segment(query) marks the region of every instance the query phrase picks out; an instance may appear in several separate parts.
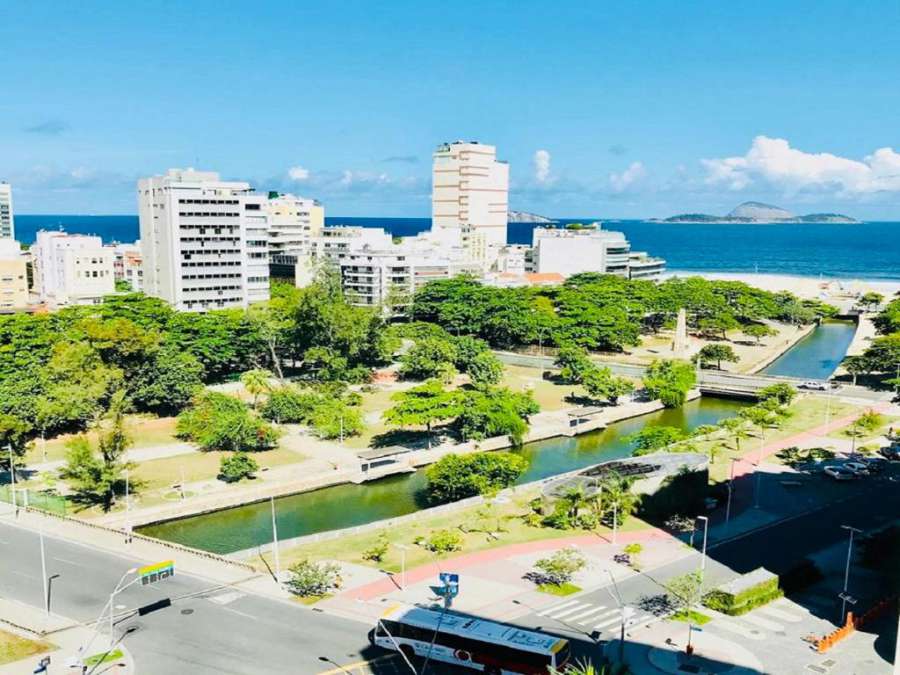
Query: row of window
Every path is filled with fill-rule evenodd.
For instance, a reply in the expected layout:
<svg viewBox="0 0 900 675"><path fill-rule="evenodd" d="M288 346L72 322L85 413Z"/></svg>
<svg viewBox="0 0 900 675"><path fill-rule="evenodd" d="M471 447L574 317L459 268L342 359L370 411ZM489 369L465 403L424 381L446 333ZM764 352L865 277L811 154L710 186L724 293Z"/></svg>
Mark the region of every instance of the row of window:
<svg viewBox="0 0 900 675"><path fill-rule="evenodd" d="M196 292L207 293L211 291L216 291L220 292L227 290L241 290L242 286L238 284L236 285L224 285L196 287L184 287L183 292Z"/></svg>
<svg viewBox="0 0 900 675"><path fill-rule="evenodd" d="M241 278L241 273L219 273L217 274L200 274L182 275L182 279L187 280L219 279L236 278Z"/></svg>
<svg viewBox="0 0 900 675"><path fill-rule="evenodd" d="M220 267L239 266L241 265L240 261L200 261L196 262L182 262L181 267Z"/></svg>
<svg viewBox="0 0 900 675"><path fill-rule="evenodd" d="M252 276L247 278L248 283L264 283L269 281L269 277L265 276Z"/></svg>
<svg viewBox="0 0 900 675"><path fill-rule="evenodd" d="M178 204L202 204L225 205L236 205L240 202L238 200L194 199L179 199Z"/></svg>
<svg viewBox="0 0 900 675"><path fill-rule="evenodd" d="M219 236L214 239L210 237L180 237L180 243L200 242L201 246L208 242L240 242L240 237ZM218 231L214 234L220 234Z"/></svg>
<svg viewBox="0 0 900 675"><path fill-rule="evenodd" d="M189 309L198 306L202 308L206 308L211 306L224 307L226 303L241 303L243 298L237 297L233 298L225 298L214 300L192 301L185 301L185 306Z"/></svg>
<svg viewBox="0 0 900 675"><path fill-rule="evenodd" d="M99 271L96 270L92 271L76 272L76 278L101 278L105 277L109 275L108 271L103 270Z"/></svg>

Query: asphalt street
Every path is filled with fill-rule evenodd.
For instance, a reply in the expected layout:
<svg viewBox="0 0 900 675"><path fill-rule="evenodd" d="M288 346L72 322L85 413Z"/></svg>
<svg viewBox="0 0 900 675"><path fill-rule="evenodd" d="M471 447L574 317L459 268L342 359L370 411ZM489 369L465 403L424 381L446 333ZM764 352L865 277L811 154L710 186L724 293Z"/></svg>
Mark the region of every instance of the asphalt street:
<svg viewBox="0 0 900 675"><path fill-rule="evenodd" d="M881 478L854 483L845 499L785 521L709 546L705 572L705 588L713 587L761 566L776 573L785 571L806 557L847 538L847 533L840 525L850 525L866 531L895 521L900 513L900 483ZM616 588L610 583L593 591L579 595L574 600L566 599L520 618L516 623L589 643L617 638L620 627L620 614L614 597ZM642 609L642 599L664 594L664 585L670 579L699 569L701 556L696 553L644 573L622 579L617 584L622 603L630 608L629 631L635 630L652 618L652 614ZM604 570L597 570L597 574L607 575ZM836 589L842 580L836 580Z"/></svg>
<svg viewBox="0 0 900 675"><path fill-rule="evenodd" d="M314 673L384 653L369 646L367 638L369 626L283 602L210 586L202 579L176 573L175 577L146 587L136 583L115 598L116 614L126 614L131 610L171 597L172 606L140 616L123 617L115 623L116 634L126 634L124 639L141 675L204 674ZM46 537L45 542L48 575L59 574L52 587L51 608L56 613L85 623L96 620L116 583L129 568L156 561L135 561L70 542ZM38 534L9 525L8 516L0 525L0 595L36 606L42 606L41 562Z"/></svg>

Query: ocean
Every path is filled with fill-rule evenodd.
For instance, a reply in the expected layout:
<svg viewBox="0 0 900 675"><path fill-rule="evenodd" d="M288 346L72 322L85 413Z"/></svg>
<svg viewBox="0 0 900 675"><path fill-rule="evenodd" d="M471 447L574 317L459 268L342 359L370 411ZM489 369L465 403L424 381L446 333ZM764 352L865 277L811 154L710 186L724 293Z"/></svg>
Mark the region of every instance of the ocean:
<svg viewBox="0 0 900 675"><path fill-rule="evenodd" d="M563 219L560 223L602 221L605 228L623 231L631 242L633 250L641 250L666 259L669 270L706 272L752 272L852 279L900 280L900 222L870 222L858 224L670 224L636 220L604 220L600 218L579 219ZM62 228L70 232L100 235L106 241L130 242L138 238L138 216L17 215L15 221L17 238L24 243L33 243L37 230ZM395 236L409 236L430 228L430 218L386 218L326 217L328 225L342 224L384 228ZM530 244L534 223L511 223L508 230L509 243Z"/></svg>

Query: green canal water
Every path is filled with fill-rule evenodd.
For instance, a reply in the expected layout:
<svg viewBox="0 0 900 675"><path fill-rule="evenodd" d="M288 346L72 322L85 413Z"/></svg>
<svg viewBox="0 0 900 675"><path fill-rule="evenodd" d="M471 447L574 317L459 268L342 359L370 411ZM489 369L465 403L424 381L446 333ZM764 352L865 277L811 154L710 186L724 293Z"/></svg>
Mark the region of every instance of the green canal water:
<svg viewBox="0 0 900 675"><path fill-rule="evenodd" d="M276 499L278 538L283 539L352 526L411 513L423 507L421 492L424 485L424 473L399 475L362 485L346 484ZM633 448L623 438L646 426L667 425L691 429L703 424L711 424L725 417L732 416L745 404L735 401L705 397L677 409L661 411L613 424L605 430L586 434L573 438L556 438L525 445L518 451L529 460L529 468L519 482L529 482L591 465L603 461L630 455ZM267 501L145 527L140 533L217 553L228 553L270 542L272 537L270 505Z"/></svg>
<svg viewBox="0 0 900 675"><path fill-rule="evenodd" d="M280 540L330 530L350 527L414 512L423 508L422 495L425 479L422 471L412 474L399 475L363 485L346 484L276 499L277 525ZM605 430L582 435L575 438L557 438L529 444L517 450L529 460L529 468L519 482L529 482L592 465L599 462L629 456L634 448L623 439L646 426L667 425L690 429L734 415L747 403L704 396L678 409L661 411L613 424ZM222 510L217 512L149 526L140 530L143 534L217 553L228 553L270 542L272 537L270 505L266 502ZM853 336L856 324L836 321L824 323L767 368L764 374L821 379L829 377L843 358Z"/></svg>

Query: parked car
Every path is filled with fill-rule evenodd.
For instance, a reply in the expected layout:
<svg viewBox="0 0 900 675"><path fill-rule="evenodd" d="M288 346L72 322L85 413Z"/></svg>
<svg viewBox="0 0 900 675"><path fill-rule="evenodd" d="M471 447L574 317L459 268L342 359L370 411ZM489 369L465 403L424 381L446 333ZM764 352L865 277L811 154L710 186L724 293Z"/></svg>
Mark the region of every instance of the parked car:
<svg viewBox="0 0 900 675"><path fill-rule="evenodd" d="M884 447L879 450L879 454L885 459L889 461L900 461L900 446L893 445L888 447Z"/></svg>
<svg viewBox="0 0 900 675"><path fill-rule="evenodd" d="M856 477L856 474L842 467L831 465L823 467L823 472L827 475L838 481L847 480L851 480Z"/></svg>
<svg viewBox="0 0 900 675"><path fill-rule="evenodd" d="M841 467L856 475L863 476L869 475L869 470L867 465L864 462L855 460L846 462Z"/></svg>
<svg viewBox="0 0 900 675"><path fill-rule="evenodd" d="M810 380L804 382L799 385L799 388L810 390L822 391L826 391L830 388L827 382L818 381L814 380Z"/></svg>
<svg viewBox="0 0 900 675"><path fill-rule="evenodd" d="M880 457L867 457L860 460L865 463L868 469L872 473L880 473L887 467L887 460Z"/></svg>

